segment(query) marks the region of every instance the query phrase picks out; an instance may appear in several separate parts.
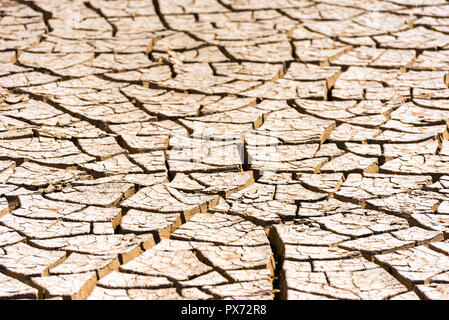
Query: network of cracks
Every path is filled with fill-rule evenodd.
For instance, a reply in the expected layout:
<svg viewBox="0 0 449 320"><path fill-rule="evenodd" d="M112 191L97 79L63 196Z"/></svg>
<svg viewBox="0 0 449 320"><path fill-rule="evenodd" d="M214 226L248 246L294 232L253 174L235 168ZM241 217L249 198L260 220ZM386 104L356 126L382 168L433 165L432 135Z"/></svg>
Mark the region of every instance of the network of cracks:
<svg viewBox="0 0 449 320"><path fill-rule="evenodd" d="M449 75L449 2L445 0L70 0L0 0L0 299L303 299L449 299Z"/></svg>

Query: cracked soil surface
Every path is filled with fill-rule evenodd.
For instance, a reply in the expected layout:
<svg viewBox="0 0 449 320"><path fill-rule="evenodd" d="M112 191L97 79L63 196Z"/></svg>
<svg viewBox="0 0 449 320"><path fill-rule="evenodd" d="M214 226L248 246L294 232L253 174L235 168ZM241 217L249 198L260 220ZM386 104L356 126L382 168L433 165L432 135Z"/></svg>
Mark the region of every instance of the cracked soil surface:
<svg viewBox="0 0 449 320"><path fill-rule="evenodd" d="M445 0L61 0L0 0L0 299L449 299L449 3Z"/></svg>

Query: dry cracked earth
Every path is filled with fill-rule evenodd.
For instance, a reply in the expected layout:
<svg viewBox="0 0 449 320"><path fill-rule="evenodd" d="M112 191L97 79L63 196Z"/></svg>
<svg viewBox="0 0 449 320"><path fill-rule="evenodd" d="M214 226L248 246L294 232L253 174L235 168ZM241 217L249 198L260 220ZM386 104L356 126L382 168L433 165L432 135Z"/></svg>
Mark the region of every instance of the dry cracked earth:
<svg viewBox="0 0 449 320"><path fill-rule="evenodd" d="M449 73L449 2L444 0L114 0L0 0L0 299L424 299L449 299Z"/></svg>

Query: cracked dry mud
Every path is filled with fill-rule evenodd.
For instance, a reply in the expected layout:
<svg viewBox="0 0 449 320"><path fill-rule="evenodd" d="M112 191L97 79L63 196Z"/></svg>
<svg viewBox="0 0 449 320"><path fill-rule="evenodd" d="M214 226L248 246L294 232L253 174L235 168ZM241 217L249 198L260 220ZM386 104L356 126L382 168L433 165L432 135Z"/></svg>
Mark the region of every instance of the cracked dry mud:
<svg viewBox="0 0 449 320"><path fill-rule="evenodd" d="M0 0L0 299L449 299L449 0L93 0Z"/></svg>

